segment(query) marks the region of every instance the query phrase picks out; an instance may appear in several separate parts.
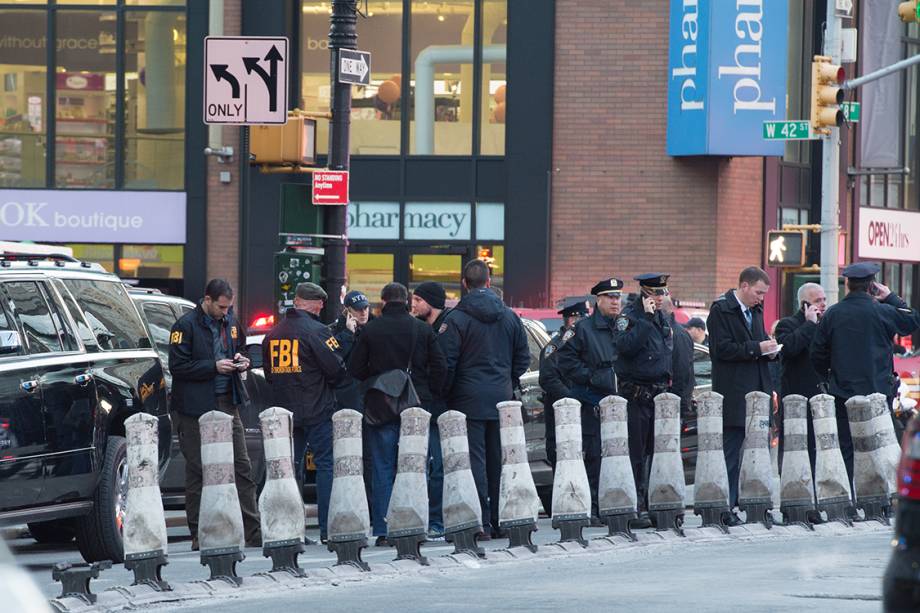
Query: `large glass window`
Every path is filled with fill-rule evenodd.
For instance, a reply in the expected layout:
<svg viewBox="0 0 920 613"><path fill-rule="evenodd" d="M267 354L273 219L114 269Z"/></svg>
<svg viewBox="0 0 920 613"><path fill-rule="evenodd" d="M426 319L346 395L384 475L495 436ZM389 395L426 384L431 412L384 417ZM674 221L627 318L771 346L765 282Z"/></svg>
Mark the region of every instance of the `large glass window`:
<svg viewBox="0 0 920 613"><path fill-rule="evenodd" d="M413 0L411 7L411 41L412 83L414 108L410 110L410 154L437 154L470 155L472 150L473 55L475 24L473 0L453 0L441 2L432 2L425 0Z"/></svg>
<svg viewBox="0 0 920 613"><path fill-rule="evenodd" d="M505 126L507 110L506 94L507 90L506 52L507 42L507 0L484 0L482 12L482 44L483 52L482 85L481 89L482 103L480 118L480 153L484 155L505 155Z"/></svg>
<svg viewBox="0 0 920 613"><path fill-rule="evenodd" d="M56 54L57 71L55 81L56 116L55 155L55 186L77 188L113 188L115 184L115 100L116 96L115 13L103 11L59 11L56 26L59 41Z"/></svg>
<svg viewBox="0 0 920 613"><path fill-rule="evenodd" d="M9 299L12 312L19 321L25 336L26 345L30 354L38 354L59 351L63 350L59 333L52 318L50 310L42 292L35 281L25 281L23 282L11 282L4 284Z"/></svg>
<svg viewBox="0 0 920 613"><path fill-rule="evenodd" d="M43 11L0 10L0 71L0 188L33 187L44 187L46 183L47 81L45 34L47 13Z"/></svg>
<svg viewBox="0 0 920 613"><path fill-rule="evenodd" d="M126 12L125 125L125 168L124 187L128 189L182 189L184 182L184 136L186 50L186 21L184 13L168 11Z"/></svg>
<svg viewBox="0 0 920 613"><path fill-rule="evenodd" d="M120 283L109 281L65 280L65 284L80 305L100 347L104 350L127 350L150 347L150 342L144 325L138 315L133 303Z"/></svg>

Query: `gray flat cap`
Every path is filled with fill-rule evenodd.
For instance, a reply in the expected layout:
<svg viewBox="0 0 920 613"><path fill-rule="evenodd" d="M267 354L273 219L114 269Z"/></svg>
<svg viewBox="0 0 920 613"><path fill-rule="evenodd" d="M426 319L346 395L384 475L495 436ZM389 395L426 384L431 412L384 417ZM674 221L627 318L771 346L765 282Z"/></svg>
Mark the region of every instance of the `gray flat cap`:
<svg viewBox="0 0 920 613"><path fill-rule="evenodd" d="M325 301L327 298L327 293L317 284L310 282L304 282L297 285L295 292L296 296L304 300L321 300Z"/></svg>

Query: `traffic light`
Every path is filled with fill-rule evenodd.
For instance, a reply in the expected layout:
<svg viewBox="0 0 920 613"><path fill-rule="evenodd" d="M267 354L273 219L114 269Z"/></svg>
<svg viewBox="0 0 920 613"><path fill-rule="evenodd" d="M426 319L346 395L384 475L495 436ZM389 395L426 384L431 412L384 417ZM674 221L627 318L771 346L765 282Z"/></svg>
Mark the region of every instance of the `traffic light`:
<svg viewBox="0 0 920 613"><path fill-rule="evenodd" d="M253 157L252 164L265 165L291 164L308 166L316 163L316 120L305 117L296 112L289 111L287 124L278 125L259 125L250 127L250 152Z"/></svg>
<svg viewBox="0 0 920 613"><path fill-rule="evenodd" d="M845 78L845 70L840 66L832 64L830 57L815 55L812 65L811 111L810 120L813 131L820 134L830 134L829 128L839 126L844 123L844 115L838 105L843 102L844 92L839 86Z"/></svg>
<svg viewBox="0 0 920 613"><path fill-rule="evenodd" d="M920 1L915 0L904 2L900 2L898 9L898 13L901 20L906 23L916 22L920 22Z"/></svg>
<svg viewBox="0 0 920 613"><path fill-rule="evenodd" d="M767 261L768 265L778 267L801 267L805 265L805 247L806 241L804 231L799 230L783 231L777 230L768 232L767 248L768 246Z"/></svg>

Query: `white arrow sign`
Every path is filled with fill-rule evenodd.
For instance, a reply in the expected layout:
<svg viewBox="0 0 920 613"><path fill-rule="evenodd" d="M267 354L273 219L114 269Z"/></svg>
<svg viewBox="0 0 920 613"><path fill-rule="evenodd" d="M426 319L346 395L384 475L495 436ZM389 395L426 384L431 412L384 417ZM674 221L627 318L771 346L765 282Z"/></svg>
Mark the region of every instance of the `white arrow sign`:
<svg viewBox="0 0 920 613"><path fill-rule="evenodd" d="M367 85L370 83L371 55L369 52L345 49L339 49L339 68L338 81L343 83Z"/></svg>

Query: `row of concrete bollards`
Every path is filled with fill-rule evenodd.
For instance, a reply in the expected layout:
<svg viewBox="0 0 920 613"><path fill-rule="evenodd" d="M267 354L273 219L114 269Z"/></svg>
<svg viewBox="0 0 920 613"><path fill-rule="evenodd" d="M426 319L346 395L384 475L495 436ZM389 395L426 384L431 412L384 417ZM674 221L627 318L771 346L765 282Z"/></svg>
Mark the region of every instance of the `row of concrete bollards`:
<svg viewBox="0 0 920 613"><path fill-rule="evenodd" d="M785 398L785 452L780 487L781 511L786 522L812 525L819 512L848 524L854 515L849 482L837 439L834 399L824 394L808 399L791 395ZM243 523L235 484L231 416L213 410L200 418L203 483L199 535L201 563L210 567L211 577L241 584L235 565L244 559ZM159 590L170 589L160 573L167 560L166 526L157 480L157 417L139 413L126 421L129 485L124 530L126 568L135 572L135 581ZM303 575L296 558L303 550L304 514L292 458L292 413L276 406L260 413L268 478L259 499L264 555L273 559L273 570ZM345 408L333 414L333 482L328 515L328 549L337 554L337 563L370 570L360 556L370 533L368 505L363 479L362 414ZM428 496L426 482L430 414L418 407L402 412L397 473L386 518L389 541L395 546L398 558L428 564L420 549L428 532ZM851 398L847 405L854 440L856 505L864 510L866 519L887 520L899 451L883 395ZM443 515L446 539L458 553L485 556L477 541L482 529L480 503L471 469L465 415L449 410L438 418L444 466ZM555 403L557 458L553 487L552 526L560 531L560 542L587 544L581 533L591 522L591 493L583 459L579 401L565 398ZM531 541L540 505L528 461L520 401L498 403L502 452L502 468L499 501L499 528L508 534L510 546L537 550ZM611 534L634 539L629 523L637 517L638 500L628 448L627 400L610 395L600 402L602 457L598 496L599 514ZM648 509L658 529L682 533L686 491L680 444L680 398L665 392L655 398L654 450L649 478ZM703 525L728 530L722 521L729 508L729 484L722 444L722 396L709 391L698 398L698 453L694 491L694 512L702 517ZM739 507L746 512L748 522L771 526L774 482L769 435L769 395L754 391L746 396L746 432L739 483ZM817 445L814 479L807 451L806 413L810 401Z"/></svg>

